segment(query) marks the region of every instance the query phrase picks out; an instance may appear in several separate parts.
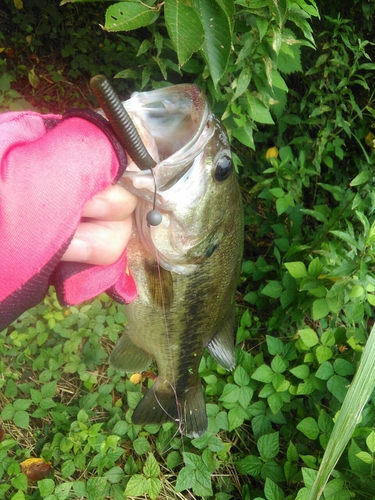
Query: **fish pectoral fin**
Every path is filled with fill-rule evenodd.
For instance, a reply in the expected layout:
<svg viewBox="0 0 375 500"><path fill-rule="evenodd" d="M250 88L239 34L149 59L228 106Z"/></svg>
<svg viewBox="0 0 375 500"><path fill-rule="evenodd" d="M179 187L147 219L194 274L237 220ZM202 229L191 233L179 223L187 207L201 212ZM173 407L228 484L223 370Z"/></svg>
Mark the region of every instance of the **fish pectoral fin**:
<svg viewBox="0 0 375 500"><path fill-rule="evenodd" d="M133 423L138 425L151 424L160 424L169 421L175 421L180 427L183 434L194 439L204 434L207 429L207 419L205 402L200 382L196 385L185 390L181 396L177 395L173 386L166 380L157 378L152 388L146 394L137 406L133 414L132 419Z"/></svg>
<svg viewBox="0 0 375 500"><path fill-rule="evenodd" d="M110 364L118 371L132 373L137 372L141 372L147 369L151 362L152 356L147 352L133 343L126 331L120 339L114 348L114 349L110 355L109 360Z"/></svg>
<svg viewBox="0 0 375 500"><path fill-rule="evenodd" d="M225 369L229 371L233 370L235 366L234 349L234 338L233 331L234 327L235 311L234 306L232 311L231 311L221 330L210 340L207 346L213 358Z"/></svg>

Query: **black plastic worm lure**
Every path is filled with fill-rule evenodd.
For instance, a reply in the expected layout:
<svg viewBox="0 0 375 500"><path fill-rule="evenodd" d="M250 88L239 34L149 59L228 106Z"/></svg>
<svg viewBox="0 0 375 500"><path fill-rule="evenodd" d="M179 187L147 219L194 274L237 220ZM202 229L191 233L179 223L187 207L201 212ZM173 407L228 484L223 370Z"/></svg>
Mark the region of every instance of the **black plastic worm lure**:
<svg viewBox="0 0 375 500"><path fill-rule="evenodd" d="M156 202L156 191L157 189L155 177L152 169L156 164L155 160L151 157L143 143L135 127L123 105L107 78L103 75L96 75L90 81L90 86L106 116L112 128L124 149L130 156L140 170L145 170L150 169L152 174L155 186L153 205L153 209L146 215L146 219L149 226L156 226L160 224L162 220L162 214L155 208Z"/></svg>
<svg viewBox="0 0 375 500"><path fill-rule="evenodd" d="M96 75L90 81L90 86L95 96L97 97L99 104L105 113L107 118L123 147L128 153L134 162L140 170L152 169L156 164L144 145L135 127L123 105L107 78L103 75Z"/></svg>

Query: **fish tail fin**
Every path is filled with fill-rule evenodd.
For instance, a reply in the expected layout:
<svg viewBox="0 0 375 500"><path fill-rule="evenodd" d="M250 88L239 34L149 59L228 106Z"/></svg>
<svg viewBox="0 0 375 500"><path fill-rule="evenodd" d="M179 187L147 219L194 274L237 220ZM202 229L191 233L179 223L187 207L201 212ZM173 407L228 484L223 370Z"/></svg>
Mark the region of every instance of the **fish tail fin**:
<svg viewBox="0 0 375 500"><path fill-rule="evenodd" d="M174 421L178 424L181 424L181 429L184 434L189 437L194 438L201 436L207 429L207 417L204 397L200 383L185 390L182 395L179 395L171 384L166 380L157 378L152 388L146 394L136 407L132 417L133 423L139 425L164 423L168 421Z"/></svg>
<svg viewBox="0 0 375 500"><path fill-rule="evenodd" d="M110 364L118 371L132 373L137 372L141 372L147 369L151 362L152 356L147 352L134 344L126 331L117 343L109 357Z"/></svg>

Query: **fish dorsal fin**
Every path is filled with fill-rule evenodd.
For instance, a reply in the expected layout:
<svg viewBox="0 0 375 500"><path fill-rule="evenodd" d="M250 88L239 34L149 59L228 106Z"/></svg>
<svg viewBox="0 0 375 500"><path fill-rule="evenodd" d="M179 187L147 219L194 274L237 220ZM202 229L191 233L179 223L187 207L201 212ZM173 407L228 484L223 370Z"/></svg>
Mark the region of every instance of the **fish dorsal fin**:
<svg viewBox="0 0 375 500"><path fill-rule="evenodd" d="M205 402L200 382L196 385L190 386L182 395L177 395L172 385L166 380L157 377L152 388L146 394L137 406L133 414L132 419L133 423L140 425L157 423L158 424L170 421L175 421L178 425L181 419L181 429L184 435L193 438L200 437L207 429L207 419ZM178 401L180 409L176 406Z"/></svg>
<svg viewBox="0 0 375 500"><path fill-rule="evenodd" d="M136 372L141 372L147 369L152 359L152 356L144 350L134 344L127 333L125 332L116 345L109 358L110 363L117 371L133 373Z"/></svg>
<svg viewBox="0 0 375 500"><path fill-rule="evenodd" d="M234 341L233 334L235 315L235 309L234 306L224 323L222 328L210 341L207 346L213 358L224 368L229 371L233 370L235 366L234 351Z"/></svg>
<svg viewBox="0 0 375 500"><path fill-rule="evenodd" d="M153 304L165 310L169 310L173 301L174 292L173 291L173 278L171 272L161 267L156 261L150 260L144 260L144 268L147 275L147 280L148 290Z"/></svg>

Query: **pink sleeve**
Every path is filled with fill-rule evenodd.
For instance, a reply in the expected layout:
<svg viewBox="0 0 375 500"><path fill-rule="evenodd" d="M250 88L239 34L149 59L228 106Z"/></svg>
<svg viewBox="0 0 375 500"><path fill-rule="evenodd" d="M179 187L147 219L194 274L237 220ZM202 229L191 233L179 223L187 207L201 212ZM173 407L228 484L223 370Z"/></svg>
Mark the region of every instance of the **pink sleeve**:
<svg viewBox="0 0 375 500"><path fill-rule="evenodd" d="M89 112L91 120L75 116L42 115L30 112L0 114L0 331L20 314L43 299L48 288L51 274L68 246L78 224L84 203L98 192L117 180L126 166L126 156L107 124L99 115Z"/></svg>

